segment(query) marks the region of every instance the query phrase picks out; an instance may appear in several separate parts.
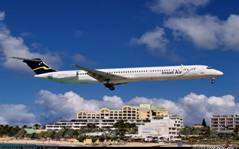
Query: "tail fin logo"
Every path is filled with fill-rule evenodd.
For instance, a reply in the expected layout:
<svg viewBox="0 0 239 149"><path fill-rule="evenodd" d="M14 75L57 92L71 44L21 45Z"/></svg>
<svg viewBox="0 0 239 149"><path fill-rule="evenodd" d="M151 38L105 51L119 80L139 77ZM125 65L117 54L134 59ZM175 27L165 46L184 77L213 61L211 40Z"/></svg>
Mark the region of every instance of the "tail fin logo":
<svg viewBox="0 0 239 149"><path fill-rule="evenodd" d="M36 74L41 74L51 72L55 72L55 70L51 68L45 63L40 59L39 58L29 59L16 57L12 57L15 59L22 60L22 62L26 63Z"/></svg>
<svg viewBox="0 0 239 149"><path fill-rule="evenodd" d="M39 67L32 70L34 71L41 69L47 70L51 69L45 66L43 66Z"/></svg>

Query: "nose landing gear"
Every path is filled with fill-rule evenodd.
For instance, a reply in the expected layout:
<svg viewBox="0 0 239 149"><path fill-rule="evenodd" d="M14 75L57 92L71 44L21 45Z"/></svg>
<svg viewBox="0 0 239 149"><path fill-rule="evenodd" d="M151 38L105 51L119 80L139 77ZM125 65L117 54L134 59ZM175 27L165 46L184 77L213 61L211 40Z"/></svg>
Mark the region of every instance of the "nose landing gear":
<svg viewBox="0 0 239 149"><path fill-rule="evenodd" d="M211 84L215 84L215 82L216 78L210 78L210 82Z"/></svg>

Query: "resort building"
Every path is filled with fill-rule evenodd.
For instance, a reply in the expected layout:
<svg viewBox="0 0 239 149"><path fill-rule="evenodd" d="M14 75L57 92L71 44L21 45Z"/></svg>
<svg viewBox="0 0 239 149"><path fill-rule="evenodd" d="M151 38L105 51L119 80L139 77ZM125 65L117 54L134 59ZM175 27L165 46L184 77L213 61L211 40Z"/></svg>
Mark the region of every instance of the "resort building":
<svg viewBox="0 0 239 149"><path fill-rule="evenodd" d="M219 133L232 133L236 127L239 127L239 114L235 115L213 115L210 120L210 126L212 130L214 130Z"/></svg>
<svg viewBox="0 0 239 149"><path fill-rule="evenodd" d="M161 107L153 106L149 104L141 104L138 106L132 106L126 105L119 109L113 109L103 108L96 112L90 112L82 111L78 113L76 118L69 121L61 121L46 125L46 130L59 130L63 128L75 129L79 129L82 127L92 124L99 128L109 128L109 129L113 128L113 125L120 120L124 120L126 122L131 123L135 123L138 128L138 136L141 137L159 135L165 138L170 139L178 137L179 131L183 126L183 120L180 116L176 115L169 114L166 108ZM149 130L151 131L146 131Z"/></svg>
<svg viewBox="0 0 239 149"><path fill-rule="evenodd" d="M88 112L82 111L78 113L77 114L77 118L69 121L60 121L53 124L50 124L46 125L46 129L50 130L50 129L54 130L63 129L61 128L79 129L83 126L87 126L89 124L93 124L98 127L101 128L112 128L114 124L115 123L120 120L123 120L129 123L134 123L137 125L142 125L146 122L148 122L152 119L159 119L163 117L168 116L168 112L165 108L161 107L156 107L152 106L149 104L140 104L139 107L132 106L126 105L121 108L122 109L116 110L112 110L107 108L103 108L101 109L97 112Z"/></svg>
<svg viewBox="0 0 239 149"><path fill-rule="evenodd" d="M139 125L138 128L138 137L143 138L145 138L149 136L156 137L157 137L162 140L172 141L181 140L180 135L180 130L182 129L183 125L183 119L178 115L170 115L166 117L164 117L161 119L153 119L148 123L143 124L145 125Z"/></svg>

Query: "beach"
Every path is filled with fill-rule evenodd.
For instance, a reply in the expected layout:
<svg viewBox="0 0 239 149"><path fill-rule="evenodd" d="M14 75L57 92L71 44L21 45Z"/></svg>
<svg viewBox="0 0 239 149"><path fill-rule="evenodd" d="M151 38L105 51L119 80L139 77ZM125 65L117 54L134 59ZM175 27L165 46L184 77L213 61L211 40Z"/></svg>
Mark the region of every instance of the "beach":
<svg viewBox="0 0 239 149"><path fill-rule="evenodd" d="M30 139L17 139L9 137L3 137L5 138L0 138L0 143L1 145L8 144L30 145L49 146L61 146L74 147L87 146L85 147L95 146L104 147L102 146L119 147L175 147L179 146L178 144L174 143L152 143L136 142L132 142L114 143L109 143L91 144L85 144L75 139L61 140L58 141L54 140L48 140ZM180 146L187 147L194 147L217 146L217 147L221 145L213 145L197 144L191 145L187 144L183 144Z"/></svg>

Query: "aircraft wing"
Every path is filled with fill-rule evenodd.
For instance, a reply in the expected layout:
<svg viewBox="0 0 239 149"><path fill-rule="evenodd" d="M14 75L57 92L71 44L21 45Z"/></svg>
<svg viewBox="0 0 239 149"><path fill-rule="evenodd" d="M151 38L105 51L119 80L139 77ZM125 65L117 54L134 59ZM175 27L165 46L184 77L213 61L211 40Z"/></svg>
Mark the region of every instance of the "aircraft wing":
<svg viewBox="0 0 239 149"><path fill-rule="evenodd" d="M77 64L75 66L80 69L86 71L88 75L94 78L100 82L103 83L113 83L118 84L116 83L114 82L125 82L122 80L126 80L127 78L117 75L110 73L97 70L84 67L81 66Z"/></svg>

